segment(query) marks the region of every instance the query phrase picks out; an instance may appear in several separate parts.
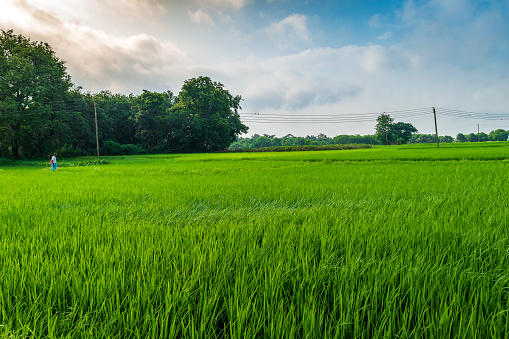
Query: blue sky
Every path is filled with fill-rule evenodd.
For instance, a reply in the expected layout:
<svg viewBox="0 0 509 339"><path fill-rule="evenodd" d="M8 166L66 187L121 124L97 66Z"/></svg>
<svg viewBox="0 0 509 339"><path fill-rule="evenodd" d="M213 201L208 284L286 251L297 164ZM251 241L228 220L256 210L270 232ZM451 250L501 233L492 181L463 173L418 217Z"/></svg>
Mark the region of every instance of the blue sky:
<svg viewBox="0 0 509 339"><path fill-rule="evenodd" d="M395 120L413 123L422 134L435 132L430 106L467 111L501 114L509 112L509 1L435 0L371 1L265 0L2 0L0 27L49 43L66 63L74 82L90 92L107 91L138 94L144 90L179 92L184 80L203 75L223 83L230 93L243 96L243 112L258 112L260 117L273 115L286 117L285 123L256 122L256 117L249 119L250 134L307 135L372 134L376 122L363 119L366 113L389 112L427 107L430 114L409 115ZM509 129L509 121L465 118L439 114L439 134L477 133L477 123L485 133L498 128ZM350 117L339 123L313 122L313 118L326 115ZM298 117L306 117L306 123L296 123Z"/></svg>

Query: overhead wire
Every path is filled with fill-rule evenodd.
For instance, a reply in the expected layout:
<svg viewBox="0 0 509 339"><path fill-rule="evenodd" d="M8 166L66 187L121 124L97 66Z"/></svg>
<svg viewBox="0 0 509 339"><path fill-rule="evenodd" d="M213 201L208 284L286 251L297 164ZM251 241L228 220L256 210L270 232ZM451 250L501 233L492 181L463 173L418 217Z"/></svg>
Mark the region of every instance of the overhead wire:
<svg viewBox="0 0 509 339"><path fill-rule="evenodd" d="M352 114L293 114L271 113L239 113L239 114L244 122L269 123L346 123L372 121L382 114L390 114L395 118L405 118L429 114L431 108L419 108L417 109L368 113Z"/></svg>

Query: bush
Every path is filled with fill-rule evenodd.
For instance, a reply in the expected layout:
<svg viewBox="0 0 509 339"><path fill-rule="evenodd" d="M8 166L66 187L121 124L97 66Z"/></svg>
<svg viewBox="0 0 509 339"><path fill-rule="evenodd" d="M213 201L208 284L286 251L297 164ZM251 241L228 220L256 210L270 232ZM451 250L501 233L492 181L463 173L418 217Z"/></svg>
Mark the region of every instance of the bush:
<svg viewBox="0 0 509 339"><path fill-rule="evenodd" d="M110 155L121 155L122 153L122 145L116 142L107 140L103 142L103 146L101 149L101 154Z"/></svg>
<svg viewBox="0 0 509 339"><path fill-rule="evenodd" d="M75 149L71 146L67 145L57 150L56 152L59 157L69 157L69 158L81 156L85 156L90 155L89 153L84 150L80 149ZM53 153L52 151L51 154Z"/></svg>
<svg viewBox="0 0 509 339"><path fill-rule="evenodd" d="M7 165L12 164L12 160L11 160L7 158L0 158L0 166L3 165Z"/></svg>
<svg viewBox="0 0 509 339"><path fill-rule="evenodd" d="M134 155L147 153L145 149L142 147L138 145L130 144L124 144L126 145L121 145L121 154L124 155Z"/></svg>

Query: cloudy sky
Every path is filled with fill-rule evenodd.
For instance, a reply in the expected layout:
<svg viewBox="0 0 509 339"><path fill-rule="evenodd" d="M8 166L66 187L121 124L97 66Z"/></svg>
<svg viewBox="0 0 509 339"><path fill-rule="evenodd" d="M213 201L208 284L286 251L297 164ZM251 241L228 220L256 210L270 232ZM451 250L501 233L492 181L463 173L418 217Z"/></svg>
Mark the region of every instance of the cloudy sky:
<svg viewBox="0 0 509 339"><path fill-rule="evenodd" d="M486 112L492 115L509 113L509 0L335 0L0 0L0 29L11 29L34 40L48 42L67 66L74 83L93 93L103 90L138 95L144 90L179 92L184 80L203 75L220 82L233 94L243 96L242 115L250 129L249 134L306 135L373 134L376 122L367 113L393 112L427 108L417 114L393 113L397 121L412 122L421 133L435 133L431 106L469 112ZM477 132L478 122L481 131L488 132L497 128L509 129L509 120L490 120L447 115L438 109L439 135Z"/></svg>

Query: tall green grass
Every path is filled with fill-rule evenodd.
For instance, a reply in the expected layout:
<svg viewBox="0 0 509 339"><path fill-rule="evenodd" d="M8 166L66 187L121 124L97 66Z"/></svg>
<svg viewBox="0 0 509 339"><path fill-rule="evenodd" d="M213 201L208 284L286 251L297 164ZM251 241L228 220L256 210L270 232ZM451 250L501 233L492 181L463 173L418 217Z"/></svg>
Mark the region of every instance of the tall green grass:
<svg viewBox="0 0 509 339"><path fill-rule="evenodd" d="M109 158L111 165L73 167L73 160L64 160L56 173L37 163L0 168L0 336L18 338L198 338L230 337L309 338L438 337L463 338L506 337L509 333L509 234L507 174L509 167L507 144L493 142L491 147L381 147L363 150L285 153L146 156Z"/></svg>

